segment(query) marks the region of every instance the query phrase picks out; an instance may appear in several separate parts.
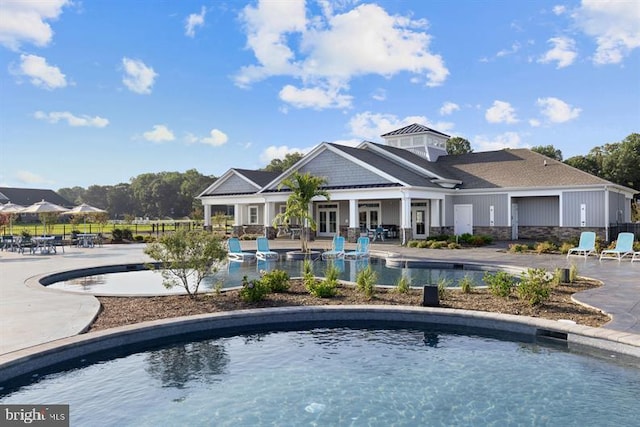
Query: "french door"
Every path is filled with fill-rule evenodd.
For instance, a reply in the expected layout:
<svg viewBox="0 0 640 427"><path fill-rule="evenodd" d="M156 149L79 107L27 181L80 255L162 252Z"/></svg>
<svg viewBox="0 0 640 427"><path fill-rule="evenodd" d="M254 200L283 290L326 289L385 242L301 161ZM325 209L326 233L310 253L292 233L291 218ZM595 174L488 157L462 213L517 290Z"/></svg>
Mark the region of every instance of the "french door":
<svg viewBox="0 0 640 427"><path fill-rule="evenodd" d="M335 236L338 232L339 217L338 214L338 208L337 204L320 204L318 208L317 235L320 236Z"/></svg>

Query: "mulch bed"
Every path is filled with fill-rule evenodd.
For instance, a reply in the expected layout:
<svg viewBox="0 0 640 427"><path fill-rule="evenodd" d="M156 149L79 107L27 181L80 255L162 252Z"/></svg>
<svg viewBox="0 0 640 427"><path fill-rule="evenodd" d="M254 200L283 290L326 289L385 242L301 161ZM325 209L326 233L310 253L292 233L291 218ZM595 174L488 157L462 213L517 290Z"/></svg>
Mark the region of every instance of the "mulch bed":
<svg viewBox="0 0 640 427"><path fill-rule="evenodd" d="M390 289L377 290L375 296L370 300L350 286L340 286L338 296L324 299L311 296L300 280L293 279L289 292L269 294L265 300L255 303L245 303L238 297L238 291L230 291L217 294L198 295L196 299L185 296L139 297L99 297L103 309L90 329L94 331L146 321L199 314L221 312L242 309L293 306L324 305L348 305L371 304L420 306L422 302L422 290L413 290L406 294L398 293ZM465 294L456 290L450 290L440 303L440 307L484 311L543 318L552 320L567 319L582 325L600 327L611 319L600 311L584 307L571 301L571 295L584 290L600 286L599 282L580 278L576 283L556 285L548 301L536 306L531 306L519 300L514 296L507 299L492 296L487 289L474 289L471 293Z"/></svg>

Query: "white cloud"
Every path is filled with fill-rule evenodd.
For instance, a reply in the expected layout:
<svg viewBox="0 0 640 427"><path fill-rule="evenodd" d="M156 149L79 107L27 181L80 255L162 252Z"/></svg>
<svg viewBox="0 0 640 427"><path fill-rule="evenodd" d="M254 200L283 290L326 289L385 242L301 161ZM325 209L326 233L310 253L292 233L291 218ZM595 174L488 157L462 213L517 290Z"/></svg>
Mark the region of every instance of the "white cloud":
<svg viewBox="0 0 640 427"><path fill-rule="evenodd" d="M334 88L324 89L319 87L311 88L297 88L291 85L287 85L279 92L279 98L283 101L288 103L297 108L311 108L319 110L330 108L348 108L351 104L352 96L340 94L338 88Z"/></svg>
<svg viewBox="0 0 640 427"><path fill-rule="evenodd" d="M338 93L347 88L350 80L357 76L373 74L389 77L401 72L411 72L412 80L431 86L442 85L449 73L441 56L431 53L429 49L431 38L425 31L427 24L425 20L416 20L401 16L392 16L376 4L362 4L344 13L334 14L334 4L322 3L324 15L307 17L304 2L275 2L262 0L255 6L246 6L241 16L247 28L247 46L256 56L256 64L242 67L235 77L236 84L245 87L271 76L282 75L302 80L304 88L296 89L290 84L285 92L294 103L302 97L305 101L295 104L300 108L344 108L346 102L351 102L351 98Z"/></svg>
<svg viewBox="0 0 640 427"><path fill-rule="evenodd" d="M532 127L537 127L541 126L541 124L540 120L536 119L529 119L529 125Z"/></svg>
<svg viewBox="0 0 640 427"><path fill-rule="evenodd" d="M597 64L610 64L619 63L635 49L640 47L640 8L635 0L628 1L614 0L605 1L601 0L583 0L581 5L576 12L572 15L578 27L586 34L594 38L597 44L597 48L592 61Z"/></svg>
<svg viewBox="0 0 640 427"><path fill-rule="evenodd" d="M144 138L149 141L158 143L170 141L174 141L175 137L173 133L167 126L163 125L154 125L153 130L142 133Z"/></svg>
<svg viewBox="0 0 640 427"><path fill-rule="evenodd" d="M193 38L195 35L195 31L196 27L200 27L204 25L204 20L206 12L206 8L203 6L199 14L190 14L186 20L185 29L185 34L188 36Z"/></svg>
<svg viewBox="0 0 640 427"><path fill-rule="evenodd" d="M48 64L45 58L39 56L28 54L23 54L19 56L21 61L19 70L14 71L14 74L19 74L29 77L32 84L49 90L66 87L67 85L66 76L61 72L59 68Z"/></svg>
<svg viewBox="0 0 640 427"><path fill-rule="evenodd" d="M23 183L28 184L51 184L54 182L47 180L41 176L35 173L25 170L21 170L16 172L16 179Z"/></svg>
<svg viewBox="0 0 640 427"><path fill-rule="evenodd" d="M270 163L274 159L284 159L287 154L297 153L296 152L304 154L308 153L313 148L296 148L285 146L275 146L273 145L266 148L260 155L260 161L266 164Z"/></svg>
<svg viewBox="0 0 640 427"><path fill-rule="evenodd" d="M559 99L554 97L548 97L546 98L540 98L537 100L537 104L541 109L541 114L545 116L550 121L554 123L562 123L577 118L581 112L581 108L574 108L570 105Z"/></svg>
<svg viewBox="0 0 640 427"><path fill-rule="evenodd" d="M216 129L211 129L209 136L204 138L200 139L200 142L206 144L216 147L223 145L228 142L228 136L220 130Z"/></svg>
<svg viewBox="0 0 640 427"><path fill-rule="evenodd" d="M496 100L490 108L486 110L485 116L486 120L490 123L508 123L510 124L518 122L515 114L515 110L510 103L502 101Z"/></svg>
<svg viewBox="0 0 640 427"><path fill-rule="evenodd" d="M354 115L348 123L350 134L359 139L377 142L382 141L381 135L414 123L422 124L435 130L442 132L449 132L454 127L453 123L447 122L433 122L424 116L409 116L401 118L391 114L385 114L365 112Z"/></svg>
<svg viewBox="0 0 640 427"><path fill-rule="evenodd" d="M440 115L449 115L453 113L455 111L460 110L460 108L458 104L448 101L442 105L442 106L439 111Z"/></svg>
<svg viewBox="0 0 640 427"><path fill-rule="evenodd" d="M565 13L566 11L566 7L563 5L555 5L552 10L555 15L561 15Z"/></svg>
<svg viewBox="0 0 640 427"><path fill-rule="evenodd" d="M149 67L139 60L130 59L125 57L122 60L125 73L123 77L123 82L127 88L136 93L143 94L149 94L157 76L153 68Z"/></svg>
<svg viewBox="0 0 640 427"><path fill-rule="evenodd" d="M548 40L549 43L554 47L547 52L537 61L541 63L548 63L553 61L557 61L557 69L571 65L575 60L577 56L575 42L573 39L566 37L555 37Z"/></svg>
<svg viewBox="0 0 640 427"><path fill-rule="evenodd" d="M47 46L51 41L53 36L53 32L48 21L57 19L62 12L62 8L72 3L67 0L27 1L8 1L4 0L0 2L0 43L11 50L18 51L22 43L29 43L39 47Z"/></svg>
<svg viewBox="0 0 640 427"><path fill-rule="evenodd" d="M66 120L67 124L73 127L96 127L101 128L105 127L109 124L109 120L98 116L92 117L87 115L77 116L69 112L52 112L46 113L42 111L38 111L33 115L36 119L48 121L50 123L56 123L62 120Z"/></svg>
<svg viewBox="0 0 640 427"><path fill-rule="evenodd" d="M378 101L382 101L386 100L387 96L386 91L383 89L377 89L372 93L371 97L375 100Z"/></svg>
<svg viewBox="0 0 640 427"><path fill-rule="evenodd" d="M504 49L496 53L497 58L498 57L507 56L515 53L519 51L521 47L520 43L516 42L514 43L513 43L510 49Z"/></svg>
<svg viewBox="0 0 640 427"><path fill-rule="evenodd" d="M515 132L506 132L504 133L493 137L489 137L485 135L479 135L475 137L473 145L476 147L476 151L492 151L507 148L523 148L522 142L519 134Z"/></svg>

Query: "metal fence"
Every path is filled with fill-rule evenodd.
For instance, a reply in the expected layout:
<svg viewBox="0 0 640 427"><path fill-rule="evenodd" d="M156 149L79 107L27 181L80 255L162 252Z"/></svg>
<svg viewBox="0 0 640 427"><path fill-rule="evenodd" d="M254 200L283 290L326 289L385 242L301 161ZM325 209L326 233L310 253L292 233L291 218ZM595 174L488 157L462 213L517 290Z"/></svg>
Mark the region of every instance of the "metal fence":
<svg viewBox="0 0 640 427"><path fill-rule="evenodd" d="M616 240L619 233L624 232L629 232L634 234L636 240L640 240L640 223L617 223L610 225L609 234L610 240Z"/></svg>

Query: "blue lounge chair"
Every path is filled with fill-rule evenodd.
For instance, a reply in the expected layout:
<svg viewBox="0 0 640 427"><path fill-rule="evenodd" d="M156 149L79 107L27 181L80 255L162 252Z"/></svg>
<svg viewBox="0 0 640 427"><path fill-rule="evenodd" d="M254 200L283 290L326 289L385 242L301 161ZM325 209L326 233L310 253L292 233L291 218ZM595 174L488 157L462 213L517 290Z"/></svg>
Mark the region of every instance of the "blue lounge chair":
<svg viewBox="0 0 640 427"><path fill-rule="evenodd" d="M582 232L580 238L578 246L573 248L569 249L567 256L574 255L584 256L586 260L589 254L593 254L597 255L595 247L596 236L595 232Z"/></svg>
<svg viewBox="0 0 640 427"><path fill-rule="evenodd" d="M631 262L640 261L640 251L636 252L634 252L632 257Z"/></svg>
<svg viewBox="0 0 640 427"><path fill-rule="evenodd" d="M356 249L353 251L346 251L344 257L347 258L356 258L354 259L360 258L369 257L369 245L370 241L369 237L362 236L357 239Z"/></svg>
<svg viewBox="0 0 640 427"><path fill-rule="evenodd" d="M340 258L344 257L345 253L344 247L345 243L345 240L343 236L338 236L338 235L333 238L332 249L322 253L322 259L333 259Z"/></svg>
<svg viewBox="0 0 640 427"><path fill-rule="evenodd" d="M276 252L270 250L269 245L268 239L265 237L257 237L257 246L256 257L261 260L274 259L278 259L280 255Z"/></svg>
<svg viewBox="0 0 640 427"><path fill-rule="evenodd" d="M634 234L632 233L623 232L618 234L615 249L603 250L600 255L600 260L605 259L616 259L620 261L623 258L628 255L633 255Z"/></svg>
<svg viewBox="0 0 640 427"><path fill-rule="evenodd" d="M246 252L242 251L239 239L234 237L228 239L227 243L228 249L228 256L229 260L234 261L244 261L254 259L256 255L254 253Z"/></svg>

